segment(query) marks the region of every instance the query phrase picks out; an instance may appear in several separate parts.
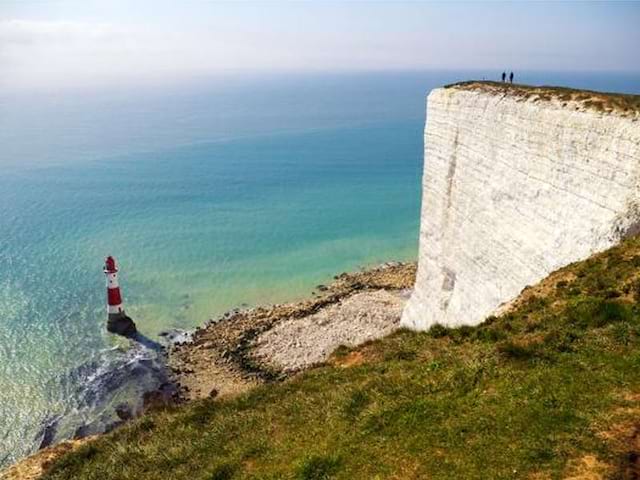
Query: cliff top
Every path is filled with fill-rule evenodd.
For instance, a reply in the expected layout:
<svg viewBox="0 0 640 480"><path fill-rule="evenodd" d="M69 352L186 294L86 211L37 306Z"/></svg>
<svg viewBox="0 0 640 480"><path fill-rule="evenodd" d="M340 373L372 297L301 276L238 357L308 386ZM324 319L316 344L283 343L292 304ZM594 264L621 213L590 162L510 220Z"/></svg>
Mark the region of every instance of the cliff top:
<svg viewBox="0 0 640 480"><path fill-rule="evenodd" d="M565 107L570 103L575 105L576 109L592 110L601 113L613 113L623 116L640 116L640 95L591 91L566 87L546 86L533 86L521 84L513 84L491 81L466 81L444 86L450 88L481 91L494 94L508 95L524 100L529 100L534 102L543 101L554 101Z"/></svg>

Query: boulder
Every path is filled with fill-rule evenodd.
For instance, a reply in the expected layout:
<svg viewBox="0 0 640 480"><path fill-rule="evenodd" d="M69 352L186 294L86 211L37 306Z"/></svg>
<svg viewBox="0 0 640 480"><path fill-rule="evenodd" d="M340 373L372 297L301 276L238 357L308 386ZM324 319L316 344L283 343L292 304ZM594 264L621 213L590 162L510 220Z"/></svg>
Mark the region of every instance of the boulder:
<svg viewBox="0 0 640 480"><path fill-rule="evenodd" d="M135 324L131 318L125 315L120 315L116 316L110 316L107 323L107 330L112 333L127 337L134 337L137 333L137 329Z"/></svg>

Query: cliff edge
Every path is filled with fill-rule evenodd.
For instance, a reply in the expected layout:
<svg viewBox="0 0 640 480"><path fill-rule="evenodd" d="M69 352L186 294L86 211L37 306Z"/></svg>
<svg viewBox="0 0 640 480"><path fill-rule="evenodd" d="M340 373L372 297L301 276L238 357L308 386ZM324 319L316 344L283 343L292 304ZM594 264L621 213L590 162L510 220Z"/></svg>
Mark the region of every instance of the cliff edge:
<svg viewBox="0 0 640 480"><path fill-rule="evenodd" d="M478 324L529 285L537 282L556 269L610 247L629 235L637 232L640 224L640 97L548 87L530 87L482 82L467 82L433 90L428 96L426 125L424 137L425 151L418 273L414 292L403 313L402 324L413 329L426 329L435 323L451 326Z"/></svg>

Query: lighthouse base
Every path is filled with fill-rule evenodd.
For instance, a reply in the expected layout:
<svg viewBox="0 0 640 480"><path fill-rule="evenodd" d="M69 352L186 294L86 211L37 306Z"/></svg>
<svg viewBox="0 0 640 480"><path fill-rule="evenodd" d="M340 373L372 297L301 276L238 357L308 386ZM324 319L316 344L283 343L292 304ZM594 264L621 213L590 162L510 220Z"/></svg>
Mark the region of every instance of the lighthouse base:
<svg viewBox="0 0 640 480"><path fill-rule="evenodd" d="M134 321L123 312L115 314L109 314L107 324L107 330L112 333L127 337L134 337L137 333L137 329Z"/></svg>

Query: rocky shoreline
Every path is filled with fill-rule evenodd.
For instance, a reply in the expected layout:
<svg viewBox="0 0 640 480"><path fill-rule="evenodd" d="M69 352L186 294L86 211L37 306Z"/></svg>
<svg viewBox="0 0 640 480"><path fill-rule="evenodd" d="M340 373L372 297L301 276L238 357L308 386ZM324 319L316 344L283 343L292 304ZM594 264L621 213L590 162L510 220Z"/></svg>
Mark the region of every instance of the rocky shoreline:
<svg viewBox="0 0 640 480"><path fill-rule="evenodd" d="M168 362L172 379L178 387L177 397L180 402L206 397L235 395L262 383L284 379L300 370L322 362L340 345L352 346L386 335L399 326L401 312L415 280L416 263L389 262L377 267L353 273L343 273L336 276L330 285L319 285L311 298L297 302L232 311L194 331L189 341L173 343L168 352Z"/></svg>

